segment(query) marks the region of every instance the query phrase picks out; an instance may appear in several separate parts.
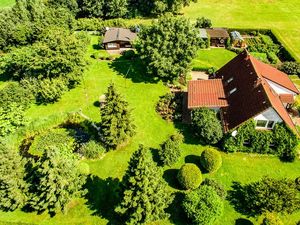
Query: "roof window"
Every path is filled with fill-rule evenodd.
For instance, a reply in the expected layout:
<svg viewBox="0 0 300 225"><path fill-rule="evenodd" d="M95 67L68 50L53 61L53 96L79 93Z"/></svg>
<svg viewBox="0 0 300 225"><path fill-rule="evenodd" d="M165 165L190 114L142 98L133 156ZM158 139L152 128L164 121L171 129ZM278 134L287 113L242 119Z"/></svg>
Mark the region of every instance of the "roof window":
<svg viewBox="0 0 300 225"><path fill-rule="evenodd" d="M229 91L229 95L234 94L232 93L236 92L237 88L233 88L233 89Z"/></svg>

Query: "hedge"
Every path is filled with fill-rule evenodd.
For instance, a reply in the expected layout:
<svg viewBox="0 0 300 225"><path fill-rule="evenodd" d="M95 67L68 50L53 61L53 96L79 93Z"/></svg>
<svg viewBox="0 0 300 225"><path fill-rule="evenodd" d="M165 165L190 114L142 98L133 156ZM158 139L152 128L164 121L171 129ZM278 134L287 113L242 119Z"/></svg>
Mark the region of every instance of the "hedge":
<svg viewBox="0 0 300 225"><path fill-rule="evenodd" d="M203 151L201 155L200 160L202 167L209 172L214 172L218 170L221 167L222 163L222 159L221 155L217 150L213 149L207 149Z"/></svg>
<svg viewBox="0 0 300 225"><path fill-rule="evenodd" d="M196 165L191 163L186 163L188 164L184 164L179 171L177 177L179 182L183 188L189 190L198 188L202 182L202 174L200 170Z"/></svg>

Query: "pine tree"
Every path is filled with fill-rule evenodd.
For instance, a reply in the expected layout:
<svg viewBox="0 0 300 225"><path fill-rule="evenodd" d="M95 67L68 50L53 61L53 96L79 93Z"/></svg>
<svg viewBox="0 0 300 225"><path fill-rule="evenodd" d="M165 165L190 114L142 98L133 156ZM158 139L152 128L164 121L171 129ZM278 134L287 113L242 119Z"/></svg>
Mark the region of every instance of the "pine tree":
<svg viewBox="0 0 300 225"><path fill-rule="evenodd" d="M82 186L85 182L85 177L79 171L77 164L78 162L75 157L68 151L52 147L45 150L42 156L32 168L31 186L30 191L32 194L29 204L35 211L41 212L48 209L49 213L55 213L58 211L63 210L66 204L73 198L78 197L83 193Z"/></svg>
<svg viewBox="0 0 300 225"><path fill-rule="evenodd" d="M25 174L25 166L26 160L21 157L16 150L7 147L0 143L0 209L5 210L14 210L23 206L27 199L27 195L28 186L24 180Z"/></svg>
<svg viewBox="0 0 300 225"><path fill-rule="evenodd" d="M159 152L158 151L160 159L163 165L167 165L170 166L177 162L181 154L181 151L179 147L183 140L183 135L181 134L173 134L175 135L171 135L165 142L161 144L161 148Z"/></svg>
<svg viewBox="0 0 300 225"><path fill-rule="evenodd" d="M127 172L126 173L123 180L124 189L123 196L121 203L117 208L116 211L123 215L126 221L126 224L142 224L167 218L168 214L164 210L168 207L172 200L171 194L167 189L166 183L162 179L162 169L158 167L153 161L149 149L145 149L141 144L138 150L132 155Z"/></svg>
<svg viewBox="0 0 300 225"><path fill-rule="evenodd" d="M110 148L116 148L120 144L125 141L130 137L134 135L134 131L135 127L131 120L130 111L128 108L128 103L124 100L123 100L121 96L117 91L113 83L111 83L108 88L106 95L106 101L105 105L101 110L101 120L102 118L101 127L101 136L105 144Z"/></svg>

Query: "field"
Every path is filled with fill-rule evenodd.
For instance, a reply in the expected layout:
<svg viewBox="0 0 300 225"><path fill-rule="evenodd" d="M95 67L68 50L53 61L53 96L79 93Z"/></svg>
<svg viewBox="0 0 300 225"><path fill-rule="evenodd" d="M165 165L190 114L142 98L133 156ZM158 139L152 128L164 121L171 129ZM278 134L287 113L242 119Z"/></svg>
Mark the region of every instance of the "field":
<svg viewBox="0 0 300 225"><path fill-rule="evenodd" d="M107 153L102 160L87 160L94 178L86 185L93 199L88 198L76 199L69 204L65 213L60 213L53 217L45 213L40 215L18 211L8 213L0 212L0 224L44 224L51 225L62 224L83 224L87 225L98 224L103 225L107 224L118 225L114 220L115 216L113 212L114 202L117 201L114 191L122 178L131 154L141 143L154 149L154 156L160 144L168 135L180 130L185 135L185 143L181 146L182 152L182 158L172 167L165 167L164 178L174 192L178 192L178 185L176 181L176 173L184 162L193 162L199 165L199 156L205 147L200 145L198 140L194 139L188 127L181 124L175 124L162 120L155 110L155 105L161 95L165 94L168 90L161 82L157 83L146 76L142 66L136 61L115 60L115 62L90 59L90 65L84 76L82 85L65 94L59 102L45 106L34 105L27 111L26 116L31 123L26 132L20 130L9 138L10 142L17 144L25 137L36 130L52 127L62 122L67 113L81 110L94 121L99 121L99 110L94 104L104 92L109 82L114 82L119 90L128 101L130 106L133 110L134 121L137 126L137 133L126 147ZM205 174L204 177L214 177L225 185L229 191L233 181L244 183L257 180L266 174L278 178L288 177L295 178L300 170L300 161L293 163L283 163L273 156L264 156L244 154L228 154L222 153L223 161L223 167L216 173L211 175ZM184 218L177 199L169 210L172 216L169 220L159 222L154 224L167 225L186 225ZM226 200L224 215L216 225L232 225L238 219L246 217L235 211L232 205ZM209 64L213 58L218 58L218 63L212 65L220 67L234 56L224 50L214 49L207 52L205 56ZM283 218L286 225L294 225L300 215L298 213L291 216ZM96 50L92 47L97 41L97 37L93 37L89 50L88 58ZM131 69L126 78L123 78L131 64ZM196 58L203 64L204 58ZM249 218L254 222L256 218Z"/></svg>
<svg viewBox="0 0 300 225"><path fill-rule="evenodd" d="M216 0L198 0L198 3L193 3L188 7L183 10L184 15L194 20L198 17L204 16L209 18L213 21L213 26L219 27L242 28L264 28L271 29L298 61L300 61L300 28L299 30L300 22L300 9L298 0L254 0L250 1L242 0L224 0L220 1Z"/></svg>
<svg viewBox="0 0 300 225"><path fill-rule="evenodd" d="M13 0L0 0L0 7L8 7L14 4L15 1Z"/></svg>

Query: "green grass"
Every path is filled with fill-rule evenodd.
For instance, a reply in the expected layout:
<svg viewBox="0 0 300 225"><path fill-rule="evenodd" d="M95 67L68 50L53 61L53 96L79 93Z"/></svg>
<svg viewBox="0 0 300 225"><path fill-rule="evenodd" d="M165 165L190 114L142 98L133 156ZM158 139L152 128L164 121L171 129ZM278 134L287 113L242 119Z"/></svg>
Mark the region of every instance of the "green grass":
<svg viewBox="0 0 300 225"><path fill-rule="evenodd" d="M237 55L236 54L232 52L222 48L212 48L208 49L202 49L197 52L197 57L193 60L192 65L193 68L209 68L213 67L219 69L233 58Z"/></svg>
<svg viewBox="0 0 300 225"><path fill-rule="evenodd" d="M15 0L0 0L0 8L12 6L15 2Z"/></svg>
<svg viewBox="0 0 300 225"><path fill-rule="evenodd" d="M276 35L280 40L294 56L298 60L300 61L300 28L299 30L300 22L300 8L298 0L254 0L250 1L232 0L199 0L198 3L193 3L188 7L183 9L184 15L194 20L198 17L204 16L212 19L213 25L217 27L244 28L263 28L272 29Z"/></svg>
<svg viewBox="0 0 300 225"><path fill-rule="evenodd" d="M31 135L36 130L46 129L57 125L63 121L67 113L80 110L94 121L99 121L99 108L94 105L105 91L110 82L114 82L119 90L129 103L137 129L137 134L131 139L127 145L117 150L107 153L102 160L85 160L89 164L91 173L95 176L88 186L93 199L89 200L83 198L74 200L68 205L65 213L59 213L52 218L46 213L39 215L35 213L26 213L19 210L12 212L0 212L0 224L17 224L23 222L30 224L82 224L89 225L96 224L103 225L107 224L118 225L114 220L113 205L115 199L113 190L119 183L125 171L132 152L137 149L140 143L152 148L155 156L160 143L169 135L179 130L185 135L185 143L181 146L182 152L182 158L172 167L164 168L164 179L168 182L170 189L177 192L178 186L176 179L177 170L186 162L193 162L199 165L199 156L205 147L200 145L192 136L192 132L188 127L164 121L155 111L155 105L161 95L165 94L169 90L161 82L157 83L148 77L143 66L137 61L130 61L119 59L113 62L90 59L90 64L84 75L82 84L65 94L59 102L48 105L33 105L26 113L26 117L32 125L28 126L27 131L21 130L7 138L13 144L20 144L23 138ZM211 175L205 174L204 177L214 177L225 185L227 189L230 189L233 181L244 183L255 181L267 174L276 178L288 177L293 178L299 176L300 166L300 161L292 163L282 163L275 157L244 154L228 154L222 153L223 165L219 171ZM198 56L197 63L207 64L220 67L233 57L234 53L221 49L214 49L210 50L201 50L202 54ZM162 225L183 225L187 224L177 201L171 207L171 219L154 223ZM226 200L224 215L216 225L227 225L234 224L235 220L244 216L235 211L233 207ZM294 225L300 213L283 218L286 225ZM93 36L88 55L96 51L92 46L96 43L97 38Z"/></svg>

